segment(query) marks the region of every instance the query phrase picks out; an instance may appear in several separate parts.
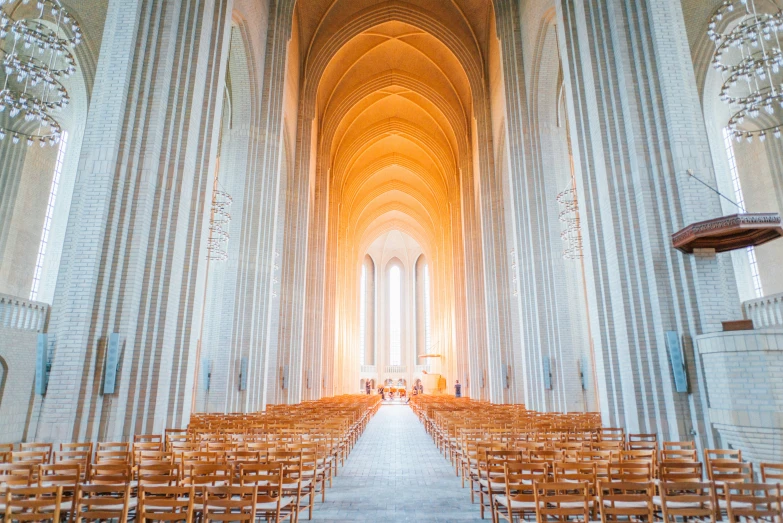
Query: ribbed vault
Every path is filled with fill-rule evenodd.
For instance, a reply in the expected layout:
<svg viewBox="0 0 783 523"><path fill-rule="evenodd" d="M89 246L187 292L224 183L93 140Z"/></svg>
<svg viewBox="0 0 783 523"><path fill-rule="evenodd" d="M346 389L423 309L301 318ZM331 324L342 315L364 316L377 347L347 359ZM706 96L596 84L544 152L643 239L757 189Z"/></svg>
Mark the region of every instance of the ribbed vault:
<svg viewBox="0 0 783 523"><path fill-rule="evenodd" d="M484 23L492 14L491 2L484 0L381 2L332 0L321 2L300 2L297 8L298 43L303 52L303 78L300 94L299 140L312 145L299 149L296 170L311 179L308 244L303 366L319 360L325 375L331 371L335 379L331 393L352 392L359 381L359 277L361 268L372 242L395 229L415 240L429 263L432 301L432 336L446 352L444 360L454 373L459 360L465 369L467 339L465 291L470 285L465 267L481 268L480 237L465 237L464 227L478 228L474 176L492 171L489 134L481 141L477 135L488 132L484 54L488 30ZM483 289L466 293L480 301Z"/></svg>

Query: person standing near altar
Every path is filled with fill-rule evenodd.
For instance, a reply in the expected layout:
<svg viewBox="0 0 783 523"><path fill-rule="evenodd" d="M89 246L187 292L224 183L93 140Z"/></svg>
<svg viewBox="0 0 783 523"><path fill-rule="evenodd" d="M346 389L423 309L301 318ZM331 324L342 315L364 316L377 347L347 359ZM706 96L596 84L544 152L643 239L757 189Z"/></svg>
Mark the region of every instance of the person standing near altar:
<svg viewBox="0 0 783 523"><path fill-rule="evenodd" d="M455 397L457 398L461 398L461 385L457 379L454 387L455 391Z"/></svg>

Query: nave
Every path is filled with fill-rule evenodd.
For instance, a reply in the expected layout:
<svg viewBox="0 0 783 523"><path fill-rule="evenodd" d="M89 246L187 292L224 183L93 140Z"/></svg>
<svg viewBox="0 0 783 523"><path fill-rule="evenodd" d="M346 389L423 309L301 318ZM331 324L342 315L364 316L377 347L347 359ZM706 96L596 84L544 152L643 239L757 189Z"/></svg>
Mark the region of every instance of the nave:
<svg viewBox="0 0 783 523"><path fill-rule="evenodd" d="M370 422L334 481L334 487L328 491L326 502L317 506L313 520L334 522L355 521L410 521L427 522L480 521L477 505L471 505L467 490L462 490L460 478L455 475L454 469L439 451L409 406L395 404L382 406Z"/></svg>

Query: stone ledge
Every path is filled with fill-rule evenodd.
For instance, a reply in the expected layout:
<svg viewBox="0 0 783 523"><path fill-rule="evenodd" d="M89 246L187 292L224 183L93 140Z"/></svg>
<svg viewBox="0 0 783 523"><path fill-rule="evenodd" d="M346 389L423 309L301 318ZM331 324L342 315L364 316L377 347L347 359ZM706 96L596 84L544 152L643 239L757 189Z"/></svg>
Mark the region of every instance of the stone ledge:
<svg viewBox="0 0 783 523"><path fill-rule="evenodd" d="M770 328L748 331L733 331L709 333L695 337L694 341L699 353L704 354L735 352L783 352L783 328Z"/></svg>
<svg viewBox="0 0 783 523"><path fill-rule="evenodd" d="M726 425L745 428L776 429L783 429L783 412L763 411L744 411L725 409L709 408L710 421L715 425Z"/></svg>

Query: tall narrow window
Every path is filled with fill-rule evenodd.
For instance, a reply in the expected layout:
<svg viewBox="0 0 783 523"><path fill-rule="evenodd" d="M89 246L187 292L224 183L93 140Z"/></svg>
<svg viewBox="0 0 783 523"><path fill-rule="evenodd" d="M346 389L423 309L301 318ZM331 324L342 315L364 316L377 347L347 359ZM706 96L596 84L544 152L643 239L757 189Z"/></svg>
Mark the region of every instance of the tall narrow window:
<svg viewBox="0 0 783 523"><path fill-rule="evenodd" d="M742 190L732 139L732 134L727 127L723 129L724 142L727 154L734 192L736 202L742 213L746 212L744 197ZM763 297L763 290L754 246L751 246L746 248L755 293L757 298Z"/></svg>
<svg viewBox="0 0 783 523"><path fill-rule="evenodd" d="M359 341L360 361L360 365L365 365L366 339L366 289L367 269L365 264L362 264L360 287L360 301L359 308L360 306L359 322L360 324L359 331L360 343Z"/></svg>
<svg viewBox="0 0 783 523"><path fill-rule="evenodd" d="M390 271L389 278L389 300L390 320L389 324L390 332L390 365L401 365L401 271L399 267L393 266Z"/></svg>
<svg viewBox="0 0 783 523"><path fill-rule="evenodd" d="M428 264L424 266L424 305L425 309L424 313L425 317L425 353L429 353L431 349L431 312L430 289L430 282Z"/></svg>
<svg viewBox="0 0 783 523"><path fill-rule="evenodd" d="M60 177L62 172L64 157L67 145L68 133L63 132L59 146L47 207L45 218L33 279L30 295L30 300L35 300L37 299L40 282L49 237Z"/></svg>

